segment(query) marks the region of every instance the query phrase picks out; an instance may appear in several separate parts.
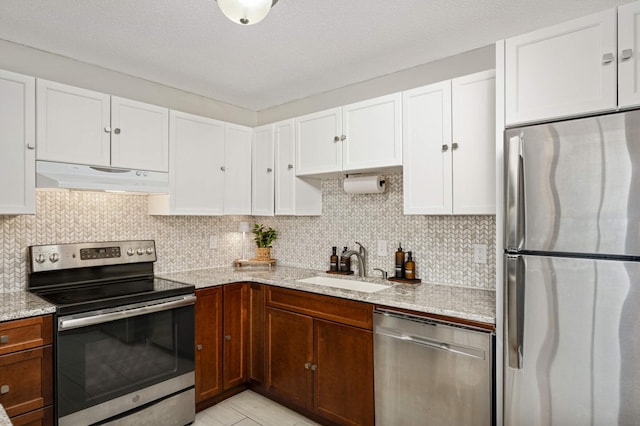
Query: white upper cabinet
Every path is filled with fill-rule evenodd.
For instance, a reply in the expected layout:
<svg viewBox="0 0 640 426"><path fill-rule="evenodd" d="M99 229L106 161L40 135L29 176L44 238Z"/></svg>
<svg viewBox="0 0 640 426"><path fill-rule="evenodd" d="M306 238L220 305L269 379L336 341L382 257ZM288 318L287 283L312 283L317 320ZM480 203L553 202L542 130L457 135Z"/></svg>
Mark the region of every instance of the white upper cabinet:
<svg viewBox="0 0 640 426"><path fill-rule="evenodd" d="M170 188L170 194L149 195L149 213L167 215L220 215L224 213L223 207L224 187L224 175L220 168L220 157L224 158L224 147L225 135L224 122L212 119L176 111L170 111L170 172L169 176Z"/></svg>
<svg viewBox="0 0 640 426"><path fill-rule="evenodd" d="M39 79L37 79L37 159L51 161L110 167L110 95Z"/></svg>
<svg viewBox="0 0 640 426"><path fill-rule="evenodd" d="M273 134L275 149L275 215L322 215L322 208L321 179L297 177L295 171L296 158L295 129L295 120L286 120L273 124Z"/></svg>
<svg viewBox="0 0 640 426"><path fill-rule="evenodd" d="M505 41L505 78L506 124L511 125L616 109L617 97L616 85L617 74L616 67L617 58L616 39L616 9L610 9L602 12L511 38Z"/></svg>
<svg viewBox="0 0 640 426"><path fill-rule="evenodd" d="M252 215L257 216L274 216L274 158L273 125L266 125L253 129L252 166Z"/></svg>
<svg viewBox="0 0 640 426"><path fill-rule="evenodd" d="M403 156L404 213L432 215L447 214L495 214L495 70L489 70L403 92L403 133L404 137Z"/></svg>
<svg viewBox="0 0 640 426"><path fill-rule="evenodd" d="M342 167L342 151L340 141L340 136L342 132L342 118L341 107L306 115L295 119L296 132L295 136L296 144L296 175L309 175L340 171Z"/></svg>
<svg viewBox="0 0 640 426"><path fill-rule="evenodd" d="M620 107L627 107L640 105L640 2L636 2L623 5L618 7L618 56L619 60L618 67L618 103Z"/></svg>
<svg viewBox="0 0 640 426"><path fill-rule="evenodd" d="M495 130L496 93L495 86L495 71L492 70L458 78L452 80L452 152L453 168L452 172L453 190L453 214L464 214L492 215L496 213L495 193L496 189L495 172L496 151Z"/></svg>
<svg viewBox="0 0 640 426"><path fill-rule="evenodd" d="M168 109L115 97L101 93L49 81L38 79L36 92L37 124L37 159L42 160L100 166L140 169L164 172L168 171Z"/></svg>
<svg viewBox="0 0 640 426"><path fill-rule="evenodd" d="M307 115L296 119L297 175L335 175L345 172L355 172L398 167L402 165L402 121L401 94L398 93L352 104L342 107Z"/></svg>
<svg viewBox="0 0 640 426"><path fill-rule="evenodd" d="M35 214L35 78L0 70L0 183L0 214Z"/></svg>
<svg viewBox="0 0 640 426"><path fill-rule="evenodd" d="M343 160L342 169L350 171L371 169L402 165L402 97L401 93L394 94L348 105L343 107L343 134L340 138L342 145Z"/></svg>
<svg viewBox="0 0 640 426"><path fill-rule="evenodd" d="M111 166L115 167L162 171L168 171L168 158L169 122L168 112L166 108L113 96L111 100Z"/></svg>
<svg viewBox="0 0 640 426"><path fill-rule="evenodd" d="M451 175L452 167L450 145L451 141L451 81L445 81L403 92L403 135L404 139L403 154L403 180L404 214L452 214L452 184Z"/></svg>
<svg viewBox="0 0 640 426"><path fill-rule="evenodd" d="M224 215L251 215L251 181L252 159L251 153L252 141L252 129L248 127L229 123L225 123L225 137L224 162L222 166L224 173Z"/></svg>

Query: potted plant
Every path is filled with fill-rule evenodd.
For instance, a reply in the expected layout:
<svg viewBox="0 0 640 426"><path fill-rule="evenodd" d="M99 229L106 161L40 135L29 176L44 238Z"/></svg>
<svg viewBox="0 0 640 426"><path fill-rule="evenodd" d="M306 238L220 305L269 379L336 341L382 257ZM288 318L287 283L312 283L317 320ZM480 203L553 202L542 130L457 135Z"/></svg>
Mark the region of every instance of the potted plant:
<svg viewBox="0 0 640 426"><path fill-rule="evenodd" d="M266 261L271 259L270 251L273 241L277 239L277 231L270 227L265 227L264 225L255 223L252 231L257 247L256 251L258 260Z"/></svg>

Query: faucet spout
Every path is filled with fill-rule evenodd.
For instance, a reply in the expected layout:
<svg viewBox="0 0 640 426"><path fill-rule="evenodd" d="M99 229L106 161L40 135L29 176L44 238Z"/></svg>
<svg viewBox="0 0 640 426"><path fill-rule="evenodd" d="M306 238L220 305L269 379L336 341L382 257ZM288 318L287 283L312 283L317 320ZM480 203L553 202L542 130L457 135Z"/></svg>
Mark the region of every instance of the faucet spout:
<svg viewBox="0 0 640 426"><path fill-rule="evenodd" d="M345 252L341 255L347 257L356 256L358 263L358 273L359 277L366 277L365 260L365 253L366 253L364 248L361 244L357 243L360 247L360 251L350 250Z"/></svg>

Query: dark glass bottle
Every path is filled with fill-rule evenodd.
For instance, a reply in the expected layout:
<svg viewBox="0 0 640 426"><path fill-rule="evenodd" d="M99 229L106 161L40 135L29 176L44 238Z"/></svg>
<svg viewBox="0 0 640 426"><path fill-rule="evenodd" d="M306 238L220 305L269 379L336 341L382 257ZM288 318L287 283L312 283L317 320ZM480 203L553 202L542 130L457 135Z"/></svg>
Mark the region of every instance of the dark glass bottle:
<svg viewBox="0 0 640 426"><path fill-rule="evenodd" d="M402 249L401 244L399 242L399 246L395 254L395 278L404 278L405 259L405 255Z"/></svg>
<svg viewBox="0 0 640 426"><path fill-rule="evenodd" d="M405 278L408 279L415 279L415 263L412 257L412 252L408 250L407 255L408 253L408 258L406 262L405 263Z"/></svg>
<svg viewBox="0 0 640 426"><path fill-rule="evenodd" d="M333 246L332 249L332 254L330 257L330 271L338 271L339 269L339 259L337 255L337 247Z"/></svg>
<svg viewBox="0 0 640 426"><path fill-rule="evenodd" d="M350 257L344 255L344 253L346 253L348 249L348 247L344 247L344 249L340 258L340 271L343 272L347 272L351 271L350 258Z"/></svg>

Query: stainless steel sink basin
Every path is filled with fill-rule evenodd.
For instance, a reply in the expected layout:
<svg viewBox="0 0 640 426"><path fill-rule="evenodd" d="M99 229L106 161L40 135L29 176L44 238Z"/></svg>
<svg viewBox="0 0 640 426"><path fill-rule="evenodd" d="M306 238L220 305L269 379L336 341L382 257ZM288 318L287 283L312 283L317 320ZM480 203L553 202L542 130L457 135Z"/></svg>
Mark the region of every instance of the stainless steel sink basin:
<svg viewBox="0 0 640 426"><path fill-rule="evenodd" d="M352 290L368 293L372 293L389 288L390 286L363 281L351 280L321 276L316 276L298 280L300 282L331 287L336 288Z"/></svg>

